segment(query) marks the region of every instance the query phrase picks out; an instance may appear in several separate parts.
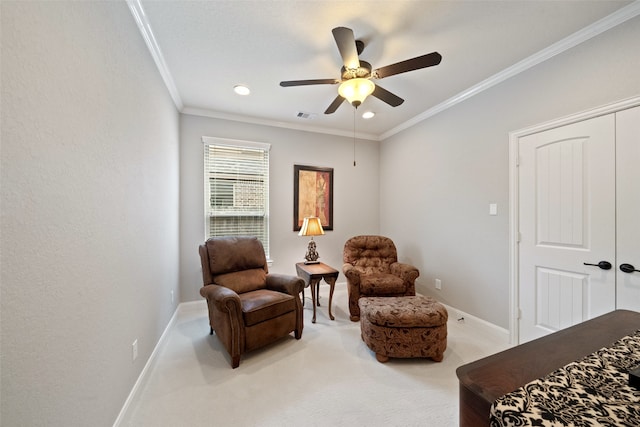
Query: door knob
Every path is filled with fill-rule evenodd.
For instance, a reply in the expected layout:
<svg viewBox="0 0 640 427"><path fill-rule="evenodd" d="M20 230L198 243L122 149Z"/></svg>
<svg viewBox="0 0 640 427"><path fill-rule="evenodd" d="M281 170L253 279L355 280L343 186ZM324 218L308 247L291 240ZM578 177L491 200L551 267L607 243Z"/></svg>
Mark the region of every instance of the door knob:
<svg viewBox="0 0 640 427"><path fill-rule="evenodd" d="M620 270L626 273L640 272L640 270L635 269L635 267L634 266L630 264L624 263L619 266Z"/></svg>
<svg viewBox="0 0 640 427"><path fill-rule="evenodd" d="M611 263L607 261L601 261L596 264L584 263L583 264L585 265L596 266L604 270L610 270L612 267Z"/></svg>

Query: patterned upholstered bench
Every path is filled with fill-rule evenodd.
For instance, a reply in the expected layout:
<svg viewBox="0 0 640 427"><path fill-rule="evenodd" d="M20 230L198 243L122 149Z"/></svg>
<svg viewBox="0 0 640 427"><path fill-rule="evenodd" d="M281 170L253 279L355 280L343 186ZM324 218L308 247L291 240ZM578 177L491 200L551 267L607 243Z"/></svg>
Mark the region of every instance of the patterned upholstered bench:
<svg viewBox="0 0 640 427"><path fill-rule="evenodd" d="M444 306L432 298L420 295L414 296L388 297L364 297L359 299L361 331L362 339L375 354L378 361L384 363L391 357L396 358L412 358L416 357L431 358L435 361L442 361L447 342L447 326L448 314Z"/></svg>

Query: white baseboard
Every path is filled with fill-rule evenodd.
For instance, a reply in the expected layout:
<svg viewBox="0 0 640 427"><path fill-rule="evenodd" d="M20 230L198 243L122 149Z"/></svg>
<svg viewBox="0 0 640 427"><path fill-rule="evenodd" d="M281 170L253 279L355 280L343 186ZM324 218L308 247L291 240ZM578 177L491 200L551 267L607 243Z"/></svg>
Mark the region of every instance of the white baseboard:
<svg viewBox="0 0 640 427"><path fill-rule="evenodd" d="M502 339L504 344L510 344L510 332L506 329L474 316L456 308L443 304L447 310L449 315L449 319L454 321L463 322L480 330L484 330L498 336Z"/></svg>
<svg viewBox="0 0 640 427"><path fill-rule="evenodd" d="M178 307L177 311L183 312L186 311L197 310L202 311L204 306L204 311L206 314L207 310L207 304L205 299L194 301L180 303Z"/></svg>
<svg viewBox="0 0 640 427"><path fill-rule="evenodd" d="M119 427L123 421L132 402L144 383L145 379L150 370L150 368L155 360L161 347L167 339L168 332L175 322L179 311L181 310L183 305L189 304L201 303L197 301L193 303L183 303L179 304L163 332L147 361L126 400L120 412L113 425L115 427Z"/></svg>

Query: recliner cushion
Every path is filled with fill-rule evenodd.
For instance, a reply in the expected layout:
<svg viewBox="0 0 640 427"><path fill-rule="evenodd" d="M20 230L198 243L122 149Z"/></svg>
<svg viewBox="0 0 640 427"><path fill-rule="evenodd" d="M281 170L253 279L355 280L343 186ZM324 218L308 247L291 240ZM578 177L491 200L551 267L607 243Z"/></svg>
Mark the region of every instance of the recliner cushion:
<svg viewBox="0 0 640 427"><path fill-rule="evenodd" d="M295 297L287 294L265 289L248 292L239 295L241 301L244 320L246 326L251 326L264 321L275 318L284 314L295 310Z"/></svg>
<svg viewBox="0 0 640 427"><path fill-rule="evenodd" d="M404 282L400 277L390 274L384 273L365 275L361 276L361 282L360 291L362 295L389 295L402 294L407 290Z"/></svg>
<svg viewBox="0 0 640 427"><path fill-rule="evenodd" d="M206 244L209 260L210 271L213 276L236 271L258 268L263 268L268 272L265 253L261 242L255 237L221 237L213 239L209 239Z"/></svg>
<svg viewBox="0 0 640 427"><path fill-rule="evenodd" d="M343 262L358 267L367 274L372 273L388 273L392 263L397 262L397 251L395 245L391 239L385 236L371 235L362 235L350 238L345 244L343 252Z"/></svg>
<svg viewBox="0 0 640 427"><path fill-rule="evenodd" d="M213 282L218 285L228 288L239 294L266 288L266 271L260 267L252 269L223 274L214 277Z"/></svg>

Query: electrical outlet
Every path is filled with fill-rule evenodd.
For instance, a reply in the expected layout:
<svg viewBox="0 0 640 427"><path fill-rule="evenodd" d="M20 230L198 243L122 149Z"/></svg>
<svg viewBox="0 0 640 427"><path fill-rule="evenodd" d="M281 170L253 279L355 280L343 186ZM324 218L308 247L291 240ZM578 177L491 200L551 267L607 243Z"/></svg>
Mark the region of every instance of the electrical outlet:
<svg viewBox="0 0 640 427"><path fill-rule="evenodd" d="M441 290L442 288L442 284L440 279L435 279L435 287L437 290Z"/></svg>
<svg viewBox="0 0 640 427"><path fill-rule="evenodd" d="M132 344L132 361L134 361L137 359L138 355L138 342L136 338Z"/></svg>

